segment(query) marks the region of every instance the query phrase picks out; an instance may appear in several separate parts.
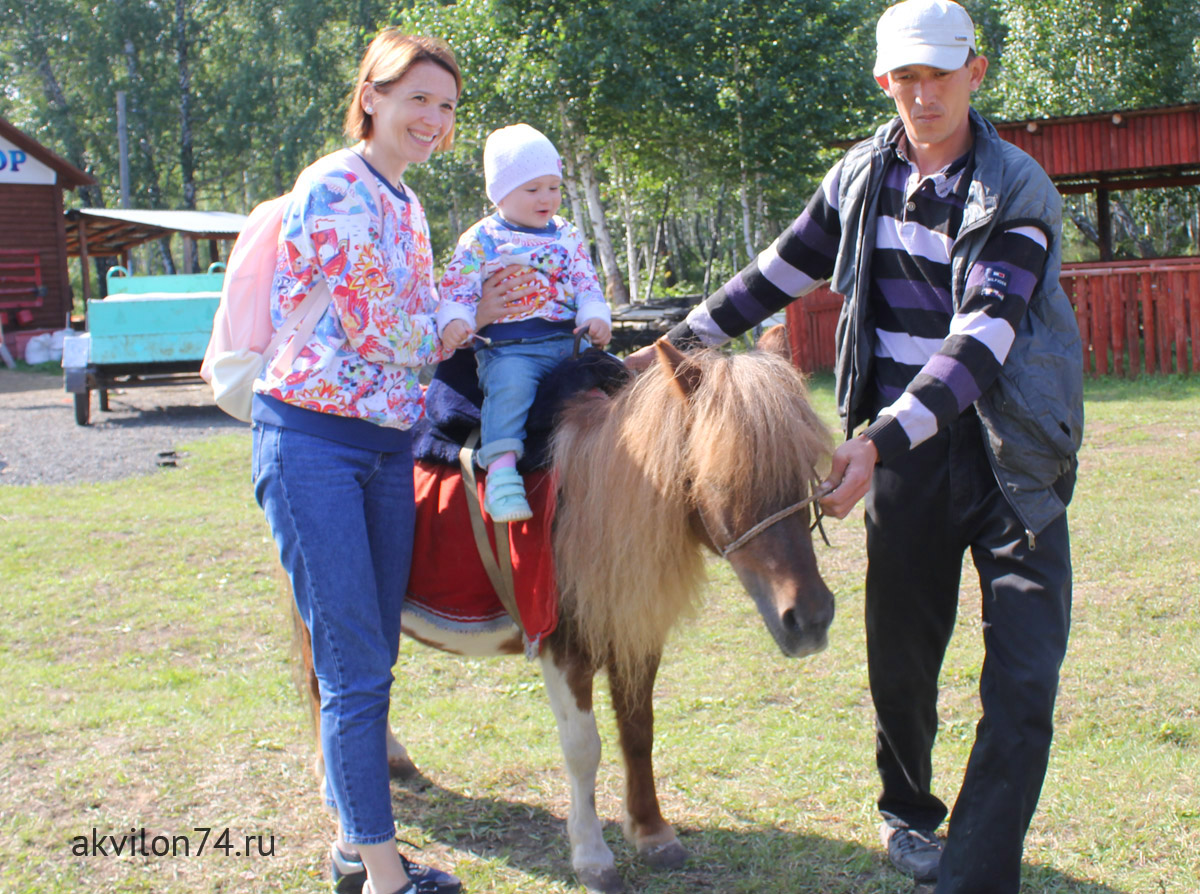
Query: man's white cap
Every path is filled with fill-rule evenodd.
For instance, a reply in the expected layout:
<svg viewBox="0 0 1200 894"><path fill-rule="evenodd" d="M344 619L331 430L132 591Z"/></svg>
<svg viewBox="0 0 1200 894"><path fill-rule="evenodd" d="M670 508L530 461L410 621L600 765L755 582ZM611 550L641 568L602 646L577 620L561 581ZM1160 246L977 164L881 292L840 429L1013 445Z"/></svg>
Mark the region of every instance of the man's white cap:
<svg viewBox="0 0 1200 894"><path fill-rule="evenodd" d="M546 175L561 176L562 164L559 154L551 141L538 130L523 122L493 131L486 140L484 150L485 191L490 201L497 203L522 184Z"/></svg>
<svg viewBox="0 0 1200 894"><path fill-rule="evenodd" d="M911 65L925 65L949 71L962 67L966 62L969 49L976 49L974 25L966 9L951 0L905 0L886 10L877 23L877 57L873 73L877 78L896 69Z"/></svg>

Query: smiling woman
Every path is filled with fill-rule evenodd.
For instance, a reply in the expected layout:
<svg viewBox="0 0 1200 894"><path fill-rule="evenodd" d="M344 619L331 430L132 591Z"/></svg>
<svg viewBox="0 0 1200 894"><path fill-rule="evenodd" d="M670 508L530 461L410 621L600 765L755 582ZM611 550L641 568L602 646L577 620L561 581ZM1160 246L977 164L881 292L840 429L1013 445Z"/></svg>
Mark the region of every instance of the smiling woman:
<svg viewBox="0 0 1200 894"><path fill-rule="evenodd" d="M357 144L321 159L301 173L283 216L272 298L272 320L278 330L310 294L324 292L328 299L276 349L254 387L253 479L256 498L266 515L301 618L311 633L315 668L322 696L321 725L329 805L338 816L338 836L329 851L335 891L411 894L416 891L455 894L462 886L453 875L409 862L396 851L385 742L392 665L397 659L401 611L412 552L414 505L411 428L423 411L418 369L443 357L434 319L436 297L428 229L421 203L401 179L409 165L426 161L434 150L450 146L461 79L453 54L441 42L388 29L374 39L364 55L346 116L346 135Z"/></svg>
<svg viewBox="0 0 1200 894"><path fill-rule="evenodd" d="M393 184L398 184L408 164L426 162L433 151L452 148L456 105L462 88L461 76L452 55L442 44L427 38L411 37L389 29L376 38L364 57L345 120L345 133L350 139L362 141L354 148Z"/></svg>

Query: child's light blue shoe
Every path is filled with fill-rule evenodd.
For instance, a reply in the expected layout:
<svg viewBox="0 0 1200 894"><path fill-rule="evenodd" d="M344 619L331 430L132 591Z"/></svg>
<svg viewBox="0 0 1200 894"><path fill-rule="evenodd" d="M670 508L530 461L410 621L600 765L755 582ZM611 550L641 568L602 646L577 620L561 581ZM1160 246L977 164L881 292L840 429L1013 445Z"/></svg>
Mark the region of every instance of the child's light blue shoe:
<svg viewBox="0 0 1200 894"><path fill-rule="evenodd" d="M530 519L533 514L526 498L523 480L515 468L508 467L489 471L486 482L484 508L493 521L503 523Z"/></svg>

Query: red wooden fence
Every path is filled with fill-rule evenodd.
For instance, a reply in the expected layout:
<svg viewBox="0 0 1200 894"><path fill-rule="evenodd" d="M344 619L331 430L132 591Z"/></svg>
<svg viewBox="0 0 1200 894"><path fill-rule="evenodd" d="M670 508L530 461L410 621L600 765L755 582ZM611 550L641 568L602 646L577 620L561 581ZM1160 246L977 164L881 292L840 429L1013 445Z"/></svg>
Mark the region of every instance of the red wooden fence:
<svg viewBox="0 0 1200 894"><path fill-rule="evenodd" d="M1144 372L1148 374L1188 373L1200 370L1200 257L1064 265L1061 283L1075 305L1083 342L1085 370L1094 375L1111 374L1133 378Z"/></svg>
<svg viewBox="0 0 1200 894"><path fill-rule="evenodd" d="M1061 284L1074 303L1082 337L1084 369L1090 374L1135 377L1139 375L1200 372L1200 258L1180 258L1063 265ZM832 371L834 364L834 332L843 299L824 286L787 307L788 332L794 363L808 371Z"/></svg>

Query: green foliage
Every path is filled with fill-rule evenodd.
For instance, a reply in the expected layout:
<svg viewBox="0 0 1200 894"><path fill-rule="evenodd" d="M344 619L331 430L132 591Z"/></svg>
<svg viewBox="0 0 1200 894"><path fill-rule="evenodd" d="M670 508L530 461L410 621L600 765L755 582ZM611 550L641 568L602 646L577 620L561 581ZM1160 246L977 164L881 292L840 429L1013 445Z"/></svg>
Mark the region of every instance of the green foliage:
<svg viewBox="0 0 1200 894"><path fill-rule="evenodd" d="M116 93L127 94L132 204L139 207L181 207L185 199L176 9L182 9L189 46L190 112L197 207L242 211L287 189L302 166L343 142L340 125L357 61L370 37L387 24L440 36L455 49L465 73L457 149L411 171L412 183L427 204L437 252L445 258L459 232L489 209L482 188L481 152L488 131L522 120L546 131L572 163L590 155L614 248L625 270L648 268L655 244L659 244L659 289L720 279L745 262L746 241L756 251L799 212L837 151L831 143L867 132L892 111L870 76L876 18L887 3L834 0L675 0L609 0L573 4L557 0L310 0L186 0L179 5L120 0L94 5L71 0L6 0L0 43L0 113L100 181L75 204L118 204ZM1200 9L1188 0L1047 2L966 0L992 67L978 102L982 110L1003 119L1193 101L1200 96ZM1130 196L1131 219L1153 231L1149 242L1172 253L1196 235L1196 192L1166 203ZM590 217L581 204L563 209L590 233ZM1130 251L1145 249L1129 236Z"/></svg>
<svg viewBox="0 0 1200 894"><path fill-rule="evenodd" d="M1001 112L1008 118L1081 114L1119 109L1182 103L1200 99L1200 46L1195 42L1200 30L1200 7L1189 0L1152 0L1134 3L1123 0L1073 0L1069 2L1046 2L1042 0L1001 0L1001 20L1007 32L1003 40L998 91Z"/></svg>

